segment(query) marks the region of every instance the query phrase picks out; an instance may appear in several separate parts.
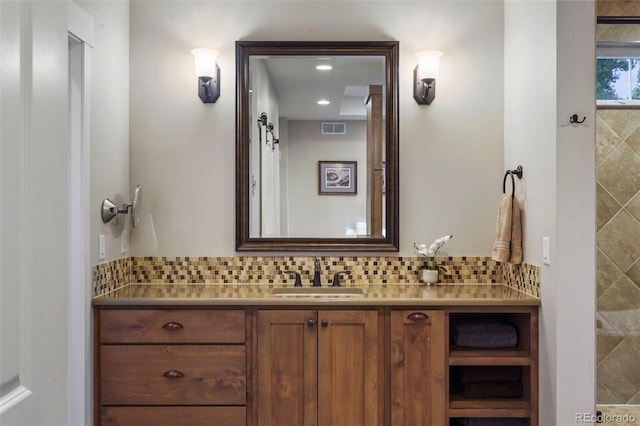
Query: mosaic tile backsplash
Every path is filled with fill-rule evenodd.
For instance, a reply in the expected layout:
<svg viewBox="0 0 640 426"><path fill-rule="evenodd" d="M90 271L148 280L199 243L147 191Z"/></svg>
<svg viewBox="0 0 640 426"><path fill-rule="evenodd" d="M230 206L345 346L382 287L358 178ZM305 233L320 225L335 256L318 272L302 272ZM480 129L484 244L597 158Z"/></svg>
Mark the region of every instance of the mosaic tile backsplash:
<svg viewBox="0 0 640 426"><path fill-rule="evenodd" d="M130 283L163 283L167 284L186 283L219 284L245 283L250 284L293 284L293 276L289 276L285 271L300 272L304 284L312 283L314 257L294 256L288 257L266 256L240 256L236 257L131 257L94 266L93 296L98 296ZM320 256L322 284L331 284L335 272L348 269L352 274L342 276L341 281L346 284L411 284L420 282L419 269L423 262L422 258L414 257ZM539 267L525 264L517 266L509 265L505 268L501 264L486 257L461 256L439 258L439 265L447 269L440 273L440 283L502 283L532 296L539 297Z"/></svg>
<svg viewBox="0 0 640 426"><path fill-rule="evenodd" d="M179 257L175 258L157 257L153 258L143 257L132 259L132 281L137 282L191 283L284 283L293 282L293 277L289 277L284 271L295 271L301 274L303 283L312 283L315 257ZM320 257L322 283L331 283L335 272L343 270L351 271L351 275L343 275L342 282L347 283L385 284L390 283L413 283L419 281L418 270L422 264L421 258L385 257L338 257ZM446 272L441 272L441 282L481 282L488 283L501 281L500 270L496 263L481 257L460 257L458 258L443 258L439 264L447 268Z"/></svg>
<svg viewBox="0 0 640 426"><path fill-rule="evenodd" d="M540 267L525 263L517 265L506 263L502 265L503 282L507 285L526 294L539 298L540 298Z"/></svg>
<svg viewBox="0 0 640 426"><path fill-rule="evenodd" d="M132 268L131 267L131 258L124 258L96 265L93 268L92 274L93 278L93 296L95 297L112 291L132 282L131 275Z"/></svg>

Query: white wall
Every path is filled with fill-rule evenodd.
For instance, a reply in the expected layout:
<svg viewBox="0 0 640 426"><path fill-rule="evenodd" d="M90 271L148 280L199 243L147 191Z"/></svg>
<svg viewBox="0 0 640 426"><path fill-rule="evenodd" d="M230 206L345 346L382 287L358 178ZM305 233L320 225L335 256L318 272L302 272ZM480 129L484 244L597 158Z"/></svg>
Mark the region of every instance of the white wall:
<svg viewBox="0 0 640 426"><path fill-rule="evenodd" d="M542 238L547 235L551 240L551 265L541 267L540 378L540 425L575 425L576 413L595 411L595 346L594 342L595 284L595 126L585 127L564 126L573 112L587 117L587 123L595 123L594 62L595 7L593 2L551 1L507 1L505 8L505 168L512 168L521 163L524 169L524 178L516 185L523 209L524 261L542 266Z"/></svg>
<svg viewBox="0 0 640 426"><path fill-rule="evenodd" d="M501 190L503 164L503 1L461 2L423 2L419 8L414 2L381 1L369 2L276 1L262 2L235 1L197 2L171 1L132 1L131 6L131 134L131 182L145 187L143 211L152 213L159 246L155 251L135 241L137 230L133 230L134 255L224 256L235 255L235 40L398 40L400 44L400 227L401 255L413 255L412 241L429 241L448 233L456 235L447 248L452 255L489 255L494 234L496 203ZM418 106L412 98L412 71L416 64L415 51L426 48L438 48L444 50L436 100L429 106ZM191 48L209 46L220 50L221 98L214 104L202 104L197 96Z"/></svg>
<svg viewBox="0 0 640 426"><path fill-rule="evenodd" d="M280 146L272 144L273 136L267 131L267 127L254 125L263 112L267 115L267 124L273 124L275 134L279 136L279 111L278 96L269 76L266 66L262 60L251 61L250 67L252 71L250 88L252 86L250 119L251 151L250 157L251 179L255 179L256 187L249 199L251 219L250 236L255 237L280 237Z"/></svg>
<svg viewBox="0 0 640 426"><path fill-rule="evenodd" d="M596 121L595 100L595 1L578 2L567 0L558 1L557 12L557 63L558 67L557 84L557 113L556 120L557 144L556 207L557 211L556 260L552 267L556 267L557 305L557 338L555 351L558 355L557 374L557 424L573 424L576 412L595 412L595 368L596 352L595 333L596 289L595 269L596 259L596 234L595 125ZM574 112L587 118L588 126L566 126L569 118Z"/></svg>
<svg viewBox="0 0 640 426"><path fill-rule="evenodd" d="M289 173L289 167L287 159L288 155L288 122L286 118L280 117L278 121L278 130L279 144L278 148L281 156L280 167L279 173L281 178L280 181L280 235L284 236L288 235L288 222L289 218L288 213L290 200L288 195L289 189L289 183L287 177Z"/></svg>
<svg viewBox="0 0 640 426"><path fill-rule="evenodd" d="M125 203L131 203L129 172L129 0L98 1L79 0L75 2L94 18L94 44L91 54L90 114L91 118L90 144L91 156L91 188L90 192L91 216L91 263L96 264L128 256L121 252L122 229L129 231L129 215L120 215L109 224L103 224L100 214L100 206L104 198L109 198L120 207ZM106 260L98 260L98 234L104 234L106 238Z"/></svg>
<svg viewBox="0 0 640 426"><path fill-rule="evenodd" d="M346 121L346 135L321 135L321 121L301 120L288 120L288 151L287 159L290 176L288 177L289 199L289 235L297 237L340 237L345 235L346 227L350 227L355 231L357 221L366 222L366 175L366 121ZM357 195L319 195L319 178L318 161L357 161Z"/></svg>

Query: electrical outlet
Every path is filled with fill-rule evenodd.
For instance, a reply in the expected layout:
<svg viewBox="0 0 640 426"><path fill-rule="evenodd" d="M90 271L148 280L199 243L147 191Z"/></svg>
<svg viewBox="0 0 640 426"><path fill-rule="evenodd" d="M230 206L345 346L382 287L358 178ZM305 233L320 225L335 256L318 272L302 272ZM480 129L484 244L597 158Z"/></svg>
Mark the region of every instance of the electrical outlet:
<svg viewBox="0 0 640 426"><path fill-rule="evenodd" d="M106 259L106 238L104 234L99 234L98 238L99 242L98 260L102 260Z"/></svg>

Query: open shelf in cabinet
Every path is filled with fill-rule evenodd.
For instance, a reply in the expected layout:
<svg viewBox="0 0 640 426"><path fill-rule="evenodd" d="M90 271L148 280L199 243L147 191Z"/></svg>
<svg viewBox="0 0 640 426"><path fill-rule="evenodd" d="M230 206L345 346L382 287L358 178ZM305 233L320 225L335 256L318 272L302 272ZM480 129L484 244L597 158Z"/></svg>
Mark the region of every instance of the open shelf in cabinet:
<svg viewBox="0 0 640 426"><path fill-rule="evenodd" d="M450 326L450 337L453 333L453 328L458 324L476 321L504 323L514 327L517 334L517 338L515 346L511 347L465 347L457 346L454 341L450 338L449 355L451 358L462 357L529 357L531 353L530 340L531 319L529 312L502 312L500 313L451 313L449 322Z"/></svg>
<svg viewBox="0 0 640 426"><path fill-rule="evenodd" d="M519 419L516 424L527 426L538 426L538 367L537 362L538 340L537 325L537 307L513 307L504 306L493 309L475 307L465 310L450 310L448 317L449 342L447 356L448 366L448 391L447 418L451 426L462 424L455 419L482 419L489 420L494 418ZM455 381L462 369L477 369L488 373L490 378L492 370L500 367L517 368L519 372L519 382L523 392L517 396L507 397L491 396L491 392L487 392L488 398L481 394L465 395ZM453 337L453 329L457 324L475 322L481 323L494 322L512 326L518 337L510 347L465 347L457 346ZM481 343L483 339L475 339ZM491 424L479 422L477 424Z"/></svg>
<svg viewBox="0 0 640 426"><path fill-rule="evenodd" d="M450 384L449 407L453 409L459 408L516 409L529 409L531 397L531 371L529 366L506 366L487 365L483 366L450 366Z"/></svg>

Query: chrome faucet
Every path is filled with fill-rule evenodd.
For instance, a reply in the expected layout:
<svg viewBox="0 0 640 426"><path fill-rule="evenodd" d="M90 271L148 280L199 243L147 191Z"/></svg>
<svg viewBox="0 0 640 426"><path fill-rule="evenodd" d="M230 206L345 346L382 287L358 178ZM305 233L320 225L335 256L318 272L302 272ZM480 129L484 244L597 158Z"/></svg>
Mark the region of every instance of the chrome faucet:
<svg viewBox="0 0 640 426"><path fill-rule="evenodd" d="M312 287L320 287L321 285L320 261L317 257L314 261L314 274Z"/></svg>

